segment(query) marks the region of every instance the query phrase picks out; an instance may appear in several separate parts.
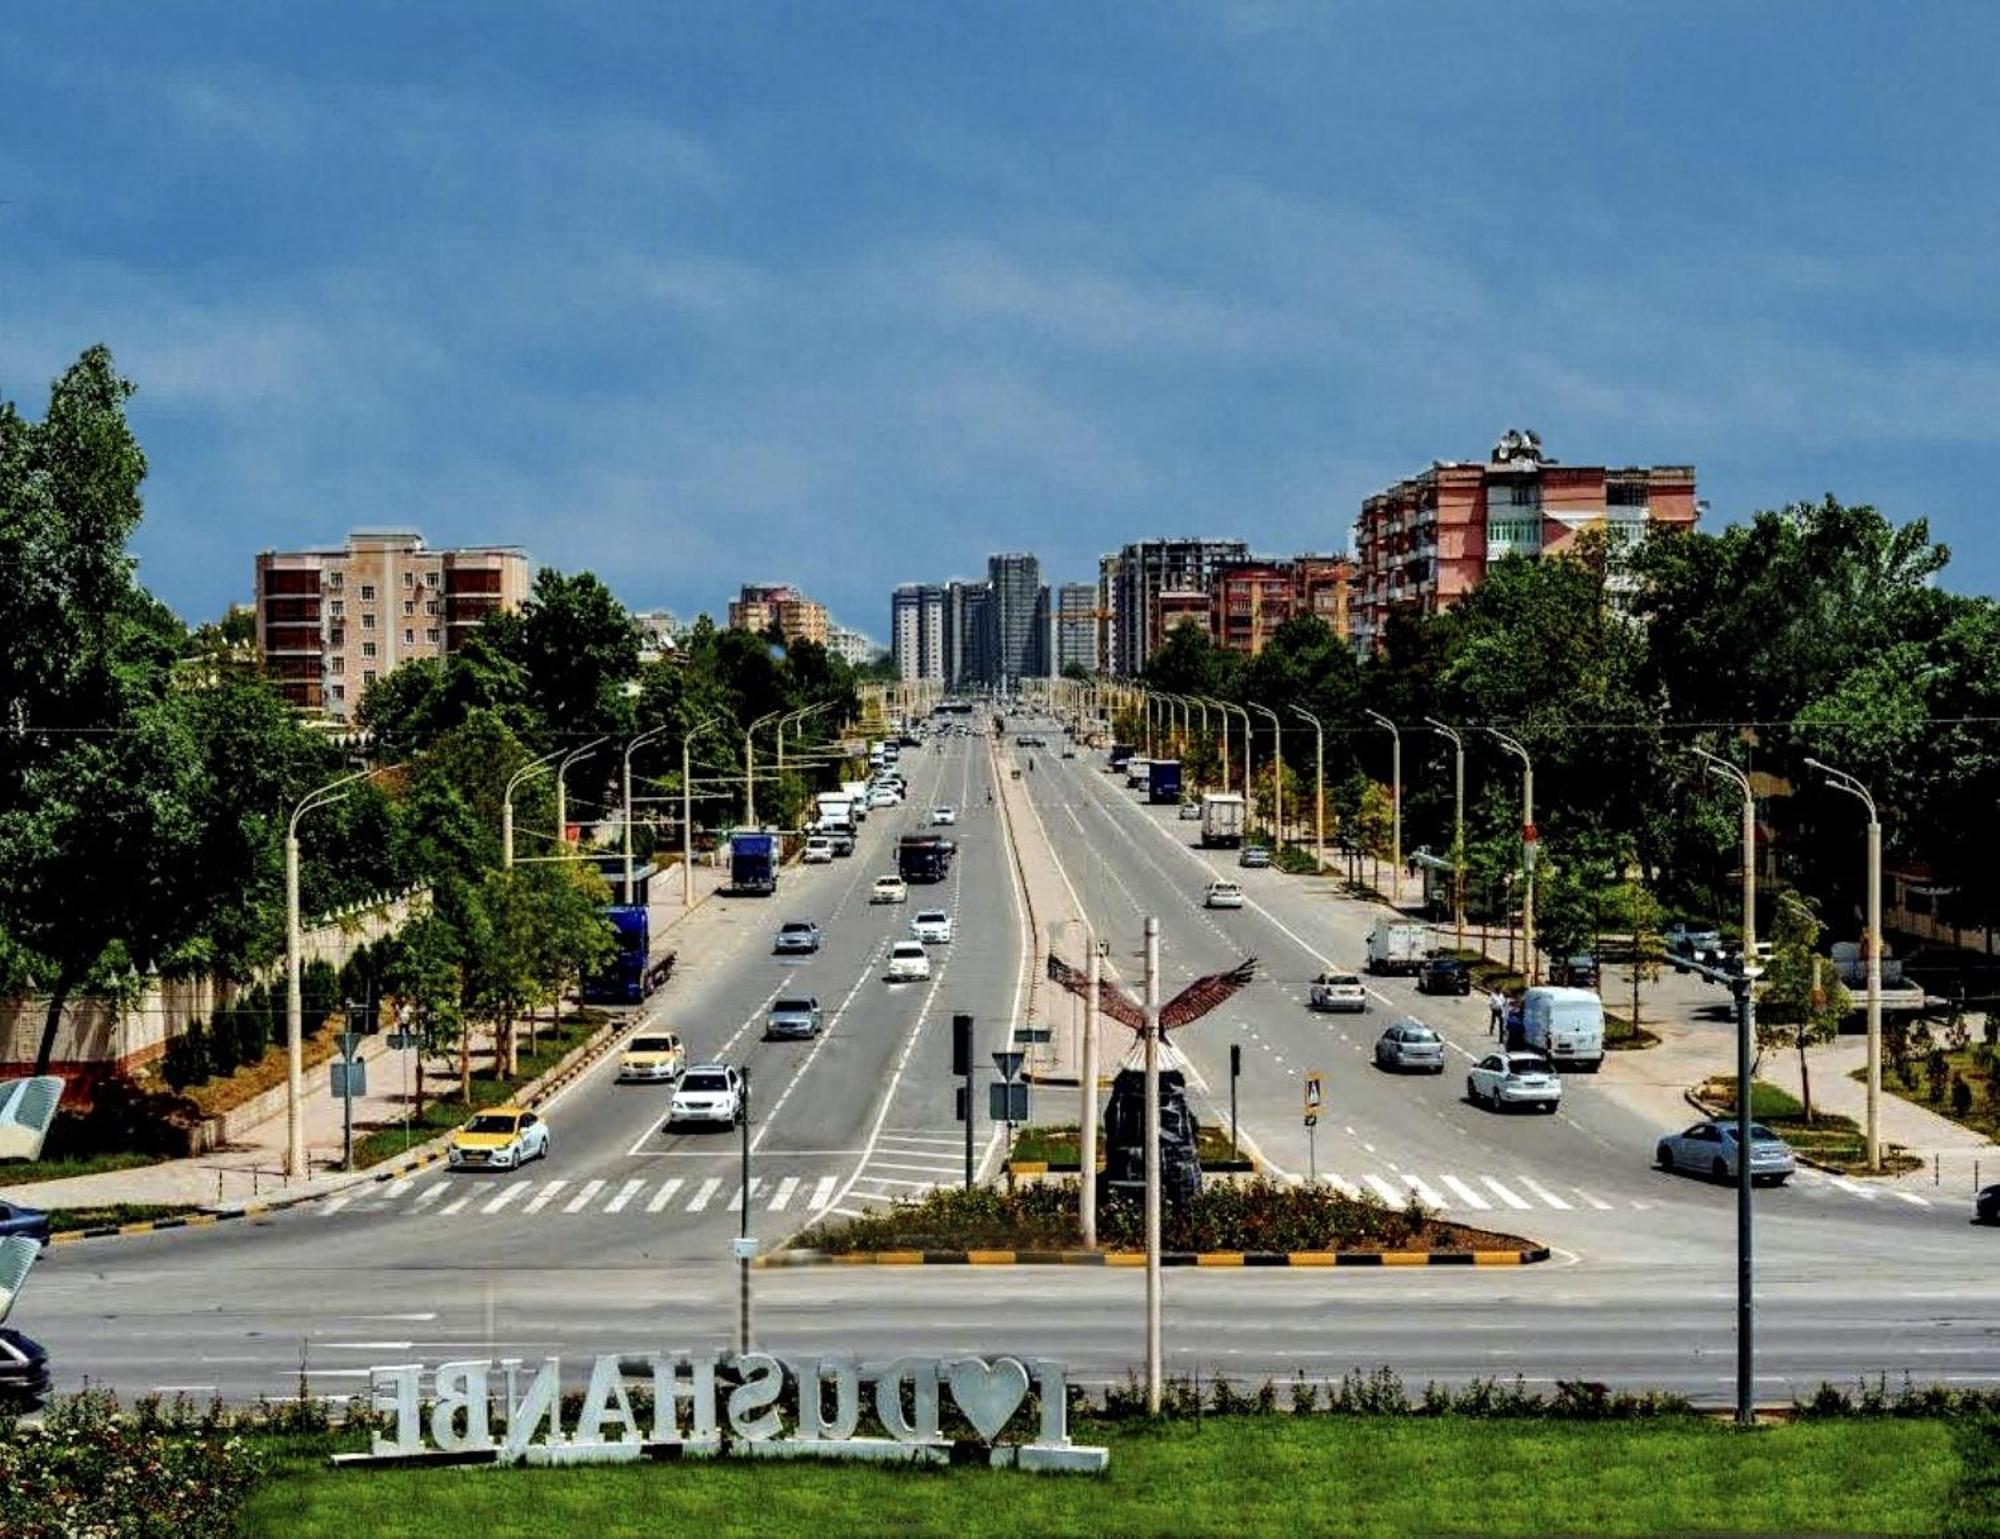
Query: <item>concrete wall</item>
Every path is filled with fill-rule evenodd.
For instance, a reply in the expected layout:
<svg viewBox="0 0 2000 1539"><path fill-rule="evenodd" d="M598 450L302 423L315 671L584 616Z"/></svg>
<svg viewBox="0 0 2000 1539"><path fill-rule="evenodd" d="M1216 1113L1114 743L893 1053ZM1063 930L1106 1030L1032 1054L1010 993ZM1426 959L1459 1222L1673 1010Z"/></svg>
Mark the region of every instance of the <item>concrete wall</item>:
<svg viewBox="0 0 2000 1539"><path fill-rule="evenodd" d="M192 1022L204 1020L246 985L224 984L207 977L190 979L152 979L131 1006L116 1011L106 999L73 995L56 1038L51 1066L54 1072L87 1076L130 1070L161 1056L168 1041L184 1033ZM303 933L302 957L305 964L323 960L338 969L360 947L394 932L428 902L428 890L415 890L331 919ZM27 995L0 1000L0 1074L27 1071L34 1064L47 1008L47 996ZM282 979L283 963L280 958L249 982Z"/></svg>

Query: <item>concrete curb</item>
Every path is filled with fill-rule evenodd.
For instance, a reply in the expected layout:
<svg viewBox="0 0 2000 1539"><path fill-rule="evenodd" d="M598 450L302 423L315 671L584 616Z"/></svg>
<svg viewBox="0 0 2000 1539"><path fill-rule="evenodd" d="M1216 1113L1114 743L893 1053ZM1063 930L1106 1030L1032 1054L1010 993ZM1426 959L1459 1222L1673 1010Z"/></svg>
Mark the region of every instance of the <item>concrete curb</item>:
<svg viewBox="0 0 2000 1539"><path fill-rule="evenodd" d="M229 1207L211 1208L167 1218L57 1232L49 1239L52 1246L88 1240L137 1235L183 1228L205 1228L236 1219L260 1217L367 1186L397 1180L444 1161L447 1132L385 1166L354 1173L354 1179L314 1191ZM514 1104L536 1107L599 1062L623 1033L636 1023L636 1019L608 1023L544 1076L525 1087Z"/></svg>
<svg viewBox="0 0 2000 1539"><path fill-rule="evenodd" d="M1165 1252L1160 1259L1164 1268L1342 1268L1436 1266L1520 1266L1549 1260L1552 1251L1544 1245L1515 1250L1407 1252L1389 1251L1267 1252ZM1144 1253L1070 1250L1048 1251L985 1250L919 1250L843 1253L797 1250L759 1258L754 1265L760 1268L831 1266L1005 1266L1144 1267Z"/></svg>

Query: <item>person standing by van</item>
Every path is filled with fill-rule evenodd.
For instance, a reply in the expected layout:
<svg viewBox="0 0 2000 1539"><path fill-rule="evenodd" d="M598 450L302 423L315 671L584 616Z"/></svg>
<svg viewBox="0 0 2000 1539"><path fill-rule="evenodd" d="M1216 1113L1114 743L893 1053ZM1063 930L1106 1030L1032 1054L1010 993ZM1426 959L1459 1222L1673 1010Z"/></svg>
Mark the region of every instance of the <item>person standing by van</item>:
<svg viewBox="0 0 2000 1539"><path fill-rule="evenodd" d="M1497 987L1489 991L1489 1034L1497 1039L1501 1036L1506 1007L1505 996Z"/></svg>

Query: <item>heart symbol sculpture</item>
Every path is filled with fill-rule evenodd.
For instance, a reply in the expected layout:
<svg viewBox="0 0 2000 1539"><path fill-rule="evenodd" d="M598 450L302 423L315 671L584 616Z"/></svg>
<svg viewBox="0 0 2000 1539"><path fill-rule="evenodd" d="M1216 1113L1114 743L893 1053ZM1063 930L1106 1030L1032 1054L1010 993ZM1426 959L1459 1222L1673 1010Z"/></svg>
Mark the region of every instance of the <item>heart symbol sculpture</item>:
<svg viewBox="0 0 2000 1539"><path fill-rule="evenodd" d="M1029 1389L1029 1375L1021 1361L1007 1356L989 1363L978 1357L954 1358L944 1365L954 1402L983 1441L991 1444L1020 1407Z"/></svg>

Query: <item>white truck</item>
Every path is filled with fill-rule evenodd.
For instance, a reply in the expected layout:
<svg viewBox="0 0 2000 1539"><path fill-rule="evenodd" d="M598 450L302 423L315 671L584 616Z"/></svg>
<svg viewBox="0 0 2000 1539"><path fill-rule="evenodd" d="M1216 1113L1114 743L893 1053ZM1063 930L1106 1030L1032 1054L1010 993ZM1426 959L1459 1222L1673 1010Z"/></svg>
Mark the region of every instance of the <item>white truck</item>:
<svg viewBox="0 0 2000 1539"><path fill-rule="evenodd" d="M851 817L857 822L866 820L868 805L869 783L864 780L842 783L841 793L849 799Z"/></svg>
<svg viewBox="0 0 2000 1539"><path fill-rule="evenodd" d="M819 794L816 799L817 818L815 826L820 834L830 834L836 831L853 832L853 798L844 791Z"/></svg>
<svg viewBox="0 0 2000 1539"><path fill-rule="evenodd" d="M1148 787L1150 783L1151 761L1136 755L1126 761L1123 770L1128 788Z"/></svg>
<svg viewBox="0 0 2000 1539"><path fill-rule="evenodd" d="M1420 970L1428 951L1428 931L1424 925L1385 919L1377 922L1367 937L1368 971L1376 975L1414 975Z"/></svg>
<svg viewBox="0 0 2000 1539"><path fill-rule="evenodd" d="M1201 804L1201 843L1204 848L1238 847L1242 844L1245 816L1245 802L1241 795L1233 793L1211 793L1203 796Z"/></svg>
<svg viewBox="0 0 2000 1539"><path fill-rule="evenodd" d="M1592 990L1566 987L1538 986L1527 989L1520 1004L1520 1045L1545 1055L1558 1067L1597 1071L1605 1056L1603 1000Z"/></svg>

